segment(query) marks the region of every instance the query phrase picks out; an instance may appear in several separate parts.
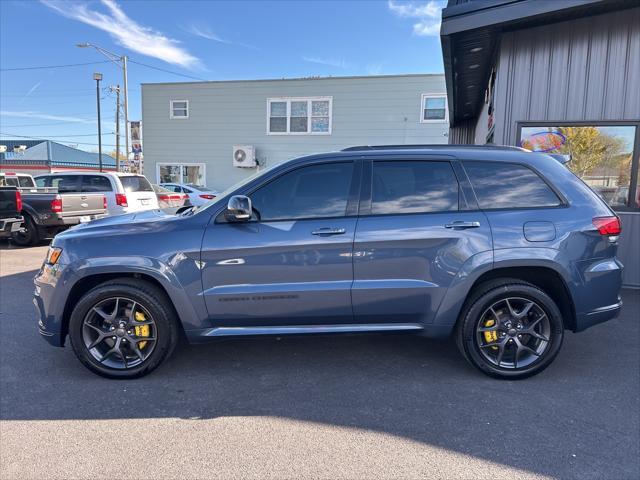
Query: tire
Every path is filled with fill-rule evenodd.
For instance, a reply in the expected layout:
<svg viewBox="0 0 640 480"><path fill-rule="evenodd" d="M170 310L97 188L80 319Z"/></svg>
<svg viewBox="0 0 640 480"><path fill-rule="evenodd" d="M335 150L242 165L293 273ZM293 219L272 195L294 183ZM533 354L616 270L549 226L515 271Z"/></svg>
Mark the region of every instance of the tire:
<svg viewBox="0 0 640 480"><path fill-rule="evenodd" d="M106 282L97 286L80 298L72 312L69 323L69 337L74 352L82 364L94 373L105 377L117 379L128 379L141 377L150 373L170 356L178 342L179 332L178 320L172 305L164 292L154 285L143 280L123 278ZM151 321L148 328L151 333L148 337L138 337L138 327L129 330L133 335L122 333L123 328L126 332L129 327L112 329L109 325L118 327L118 320L103 317L113 309L108 306L113 305L116 298L113 311L122 313L120 322L130 320L132 325L143 325L136 323L139 313L147 321ZM114 351L102 359L98 358L116 348L116 340L120 346L120 352ZM99 340L103 336L105 337L93 349L90 342ZM133 344L136 351L144 354L138 358L134 353ZM102 334L94 332L102 329ZM131 338L138 339L132 342ZM149 348L150 352L143 350ZM130 312L127 318L126 312Z"/></svg>
<svg viewBox="0 0 640 480"><path fill-rule="evenodd" d="M40 241L40 237L38 227L30 215L24 215L25 232L12 233L12 240L16 245L25 247L35 245Z"/></svg>
<svg viewBox="0 0 640 480"><path fill-rule="evenodd" d="M513 380L522 379L538 374L550 365L557 355L561 347L564 335L564 328L562 316L556 304L544 291L529 283L520 280L507 278L490 281L480 285L474 290L466 303L456 329L456 341L459 349L467 361L484 373L495 378Z"/></svg>

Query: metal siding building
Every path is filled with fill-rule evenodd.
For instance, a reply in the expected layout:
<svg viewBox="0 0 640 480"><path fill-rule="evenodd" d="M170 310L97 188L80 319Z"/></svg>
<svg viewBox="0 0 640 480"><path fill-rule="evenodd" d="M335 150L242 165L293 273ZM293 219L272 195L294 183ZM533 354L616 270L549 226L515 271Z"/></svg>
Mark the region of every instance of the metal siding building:
<svg viewBox="0 0 640 480"><path fill-rule="evenodd" d="M194 82L149 84L142 84L144 173L151 181L158 182L162 165L199 164L204 167L203 183L214 189L223 189L253 173L255 169L233 167L233 145L249 145L254 147L261 168L301 155L336 150L353 145L372 144L447 143L448 126L447 119L422 121L423 94L446 97L444 76L440 74L313 78L272 80ZM305 134L269 133L269 99L285 100L299 98L330 98L330 132ZM171 118L171 101L188 101L188 116L184 118Z"/></svg>
<svg viewBox="0 0 640 480"><path fill-rule="evenodd" d="M28 140L0 139L0 145L7 146L7 151L0 154L0 171L13 171L35 175L45 173L73 170L80 170L97 171L99 167L99 158L97 153L89 152L70 147L50 140ZM115 171L115 159L109 155L102 154L103 170ZM13 151L19 145L27 148L23 151L18 153Z"/></svg>
<svg viewBox="0 0 640 480"><path fill-rule="evenodd" d="M618 254L625 265L625 285L640 286L640 189L637 182L640 156L640 9L638 1L618 0L567 0L560 2L541 2L533 0L494 0L490 2L451 0L444 11L441 33L450 115L450 143L522 145L531 129L555 132L555 128L626 128L630 133L626 142L631 145L631 161L626 173L626 204L612 204L624 224Z"/></svg>

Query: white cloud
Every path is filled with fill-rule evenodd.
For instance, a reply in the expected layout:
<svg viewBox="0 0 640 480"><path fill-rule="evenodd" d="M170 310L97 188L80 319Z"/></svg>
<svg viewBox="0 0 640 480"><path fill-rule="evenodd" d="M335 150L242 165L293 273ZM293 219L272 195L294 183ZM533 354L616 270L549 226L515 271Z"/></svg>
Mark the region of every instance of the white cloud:
<svg viewBox="0 0 640 480"><path fill-rule="evenodd" d="M42 82L40 81L33 85L25 95L21 98L19 103L23 103L25 99L26 99L32 94L41 86Z"/></svg>
<svg viewBox="0 0 640 480"><path fill-rule="evenodd" d="M303 56L302 59L307 62L338 68L346 69L350 67L350 64L343 59L330 58L326 58L310 56Z"/></svg>
<svg viewBox="0 0 640 480"><path fill-rule="evenodd" d="M43 4L64 16L92 26L110 34L117 43L133 51L177 65L187 68L199 67L199 59L180 46L178 41L167 37L161 33L149 27L141 25L126 15L119 5L112 0L101 0L102 5L107 9L108 13L90 9L88 4L56 0L40 0Z"/></svg>
<svg viewBox="0 0 640 480"><path fill-rule="evenodd" d="M427 2L418 2L414 1L404 2L399 2L395 0L388 0L388 7L392 13L401 18L408 18L417 19L417 22L413 24L413 34L420 36L436 36L439 34L441 22L441 12L444 5L442 1L431 0Z"/></svg>
<svg viewBox="0 0 640 480"><path fill-rule="evenodd" d="M209 27L195 24L190 25L185 27L180 27L185 31L193 35L209 40L229 45L235 45L243 47L257 50L258 48L252 45L239 42L235 42L221 37L211 30Z"/></svg>
<svg viewBox="0 0 640 480"><path fill-rule="evenodd" d="M0 110L0 116L24 118L41 119L77 123L95 123L96 119L88 119L79 117L69 116L53 115L35 111L14 111Z"/></svg>

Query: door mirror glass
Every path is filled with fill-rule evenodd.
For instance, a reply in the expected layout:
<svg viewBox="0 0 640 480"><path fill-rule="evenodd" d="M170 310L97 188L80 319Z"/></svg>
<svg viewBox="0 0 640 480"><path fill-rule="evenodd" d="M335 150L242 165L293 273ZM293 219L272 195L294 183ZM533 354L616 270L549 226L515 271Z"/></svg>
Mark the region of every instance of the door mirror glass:
<svg viewBox="0 0 640 480"><path fill-rule="evenodd" d="M251 200L249 197L241 195L235 195L229 199L225 216L229 222L247 221L251 218L252 212Z"/></svg>

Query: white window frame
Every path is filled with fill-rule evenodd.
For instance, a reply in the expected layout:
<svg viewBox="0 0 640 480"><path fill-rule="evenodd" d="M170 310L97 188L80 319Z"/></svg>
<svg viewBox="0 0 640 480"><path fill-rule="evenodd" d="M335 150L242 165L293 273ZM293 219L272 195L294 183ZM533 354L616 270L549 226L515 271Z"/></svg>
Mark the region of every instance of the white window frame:
<svg viewBox="0 0 640 480"><path fill-rule="evenodd" d="M332 115L333 111L332 107L333 103L333 96L318 96L314 97L277 97L267 98L266 107L266 135L332 135ZM329 101L329 110L328 114L329 120L328 131L324 132L312 132L312 101ZM297 101L307 101L307 132L290 132L291 108L291 103ZM287 108L286 122L287 132L270 132L270 105L275 102L286 102Z"/></svg>
<svg viewBox="0 0 640 480"><path fill-rule="evenodd" d="M448 101L446 93L424 93L421 95L420 108L419 119L420 123L448 123ZM425 101L428 98L445 98L445 115L444 119L424 119Z"/></svg>
<svg viewBox="0 0 640 480"><path fill-rule="evenodd" d="M183 176L182 166L197 166L202 168L203 175L203 179L206 185L206 163L181 162L161 162L156 164L156 183L158 184L162 183L185 184ZM180 166L180 181L176 182L161 182L160 171L161 166Z"/></svg>
<svg viewBox="0 0 640 480"><path fill-rule="evenodd" d="M178 99L174 100L170 100L170 119L188 119L189 117L189 101L187 100L181 100ZM186 104L186 116L174 116L174 109L173 104L177 102L185 102Z"/></svg>

